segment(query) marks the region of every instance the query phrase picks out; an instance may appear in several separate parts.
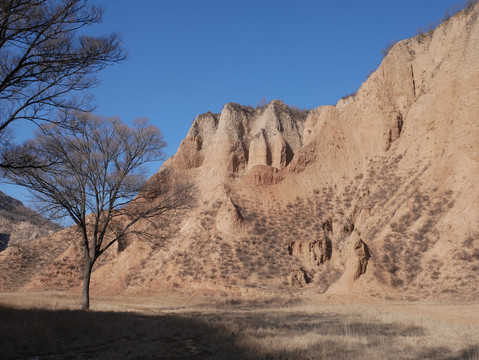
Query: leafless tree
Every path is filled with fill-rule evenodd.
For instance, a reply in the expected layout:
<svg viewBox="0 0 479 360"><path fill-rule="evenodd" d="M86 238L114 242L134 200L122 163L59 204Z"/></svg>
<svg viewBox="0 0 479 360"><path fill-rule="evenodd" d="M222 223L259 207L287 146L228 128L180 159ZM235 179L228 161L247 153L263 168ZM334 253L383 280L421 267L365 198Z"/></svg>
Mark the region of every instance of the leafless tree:
<svg viewBox="0 0 479 360"><path fill-rule="evenodd" d="M35 138L17 149L17 155L28 154L35 166L18 169L11 169L7 176L14 183L28 188L43 207L43 211L55 217L66 217L71 219L80 233L85 262L84 266L82 308L89 310L89 292L91 271L97 259L115 243L119 243L130 233L135 232L150 240L158 240L162 238L159 232L167 219L188 208L193 198L193 188L188 181L176 179L164 170L147 182L143 165L147 162L163 158L165 143L159 130L144 119L136 120L133 127L129 127L117 118L105 118L86 113L78 113L69 127L65 127L52 123L42 125L37 132ZM44 169L43 164L50 165Z"/></svg>
<svg viewBox="0 0 479 360"><path fill-rule="evenodd" d="M92 111L91 101L84 91L96 85L97 81L95 74L106 66L125 59L125 53L121 46L119 37L115 34L97 37L78 34L81 29L101 21L102 15L101 8L89 5L87 0L1 0L0 6L0 168L6 168L31 166L26 159L12 159L8 154L13 138L12 123L24 120L38 124L55 120L66 121L57 117L57 110L67 116L70 110Z"/></svg>

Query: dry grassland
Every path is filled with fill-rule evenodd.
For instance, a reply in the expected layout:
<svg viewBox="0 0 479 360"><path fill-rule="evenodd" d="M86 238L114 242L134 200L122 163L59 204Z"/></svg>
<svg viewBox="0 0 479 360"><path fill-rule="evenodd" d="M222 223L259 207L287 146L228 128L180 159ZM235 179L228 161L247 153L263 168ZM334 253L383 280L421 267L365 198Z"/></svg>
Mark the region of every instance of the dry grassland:
<svg viewBox="0 0 479 360"><path fill-rule="evenodd" d="M161 298L93 298L94 311L84 313L78 310L78 301L70 295L58 294L0 294L0 353L4 359L77 359L190 359L384 359L479 359L479 305L403 304L312 304L282 301L261 302L208 300L173 297Z"/></svg>

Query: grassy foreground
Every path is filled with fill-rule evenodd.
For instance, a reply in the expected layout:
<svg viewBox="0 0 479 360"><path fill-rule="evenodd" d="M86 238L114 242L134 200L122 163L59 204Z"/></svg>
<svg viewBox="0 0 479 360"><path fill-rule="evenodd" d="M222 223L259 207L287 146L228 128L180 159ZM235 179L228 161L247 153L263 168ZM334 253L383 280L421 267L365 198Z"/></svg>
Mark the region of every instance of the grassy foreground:
<svg viewBox="0 0 479 360"><path fill-rule="evenodd" d="M479 359L479 324L471 325L433 319L423 315L381 310L371 305L274 305L218 303L212 306L171 307L140 312L118 311L93 311L86 313L76 310L38 308L34 309L17 308L5 305L0 305L0 354L2 359L144 359L301 359Z"/></svg>

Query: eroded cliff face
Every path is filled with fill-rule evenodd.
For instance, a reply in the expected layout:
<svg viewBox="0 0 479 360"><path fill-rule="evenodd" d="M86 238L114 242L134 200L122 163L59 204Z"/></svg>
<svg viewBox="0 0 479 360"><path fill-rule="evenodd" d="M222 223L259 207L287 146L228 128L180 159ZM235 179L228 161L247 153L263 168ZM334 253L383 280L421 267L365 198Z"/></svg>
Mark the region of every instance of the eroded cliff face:
<svg viewBox="0 0 479 360"><path fill-rule="evenodd" d="M96 269L92 278L95 291L160 292L165 290L237 294L298 293L403 298L422 298L446 296L474 297L479 291L475 281L479 263L479 9L479 4L458 14L429 33L397 43L357 93L333 106L321 106L307 113L293 110L277 99L260 110L228 103L219 114L206 113L197 117L175 156L166 162L162 169L194 180L198 189L198 206L180 221L177 234L158 249L135 241Z"/></svg>
<svg viewBox="0 0 479 360"><path fill-rule="evenodd" d="M169 164L172 168L184 170L193 169L199 169L200 177L208 177L207 188L213 188L221 184L230 184L231 180L240 178L249 170L258 165L270 166L280 170L286 167L294 157L294 153L302 147L303 130L307 112L295 109L291 109L281 101L275 100L266 106L258 109L230 103L225 106L220 114L207 113L200 115L195 119L187 136L180 146L176 155L171 159Z"/></svg>

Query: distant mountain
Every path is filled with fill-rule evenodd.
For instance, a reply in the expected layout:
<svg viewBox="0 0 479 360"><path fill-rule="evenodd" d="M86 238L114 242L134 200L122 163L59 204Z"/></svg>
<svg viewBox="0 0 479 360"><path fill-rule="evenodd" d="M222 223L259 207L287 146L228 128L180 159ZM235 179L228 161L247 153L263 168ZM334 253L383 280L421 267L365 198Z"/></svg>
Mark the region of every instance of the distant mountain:
<svg viewBox="0 0 479 360"><path fill-rule="evenodd" d="M45 218L36 212L24 206L23 203L11 197L0 191L0 251L5 249L9 245L15 245L48 235L61 229L61 227Z"/></svg>
<svg viewBox="0 0 479 360"><path fill-rule="evenodd" d="M0 191L0 211L13 212L15 212L17 207L18 208L24 206L21 202L11 197Z"/></svg>
<svg viewBox="0 0 479 360"><path fill-rule="evenodd" d="M30 278L42 268L50 263L65 250L68 244L46 244L43 239L47 236L60 231L62 227L50 221L31 209L27 208L19 201L11 197L0 191L0 272L2 275L0 278L0 289L7 290L16 290L24 284L28 282Z"/></svg>

